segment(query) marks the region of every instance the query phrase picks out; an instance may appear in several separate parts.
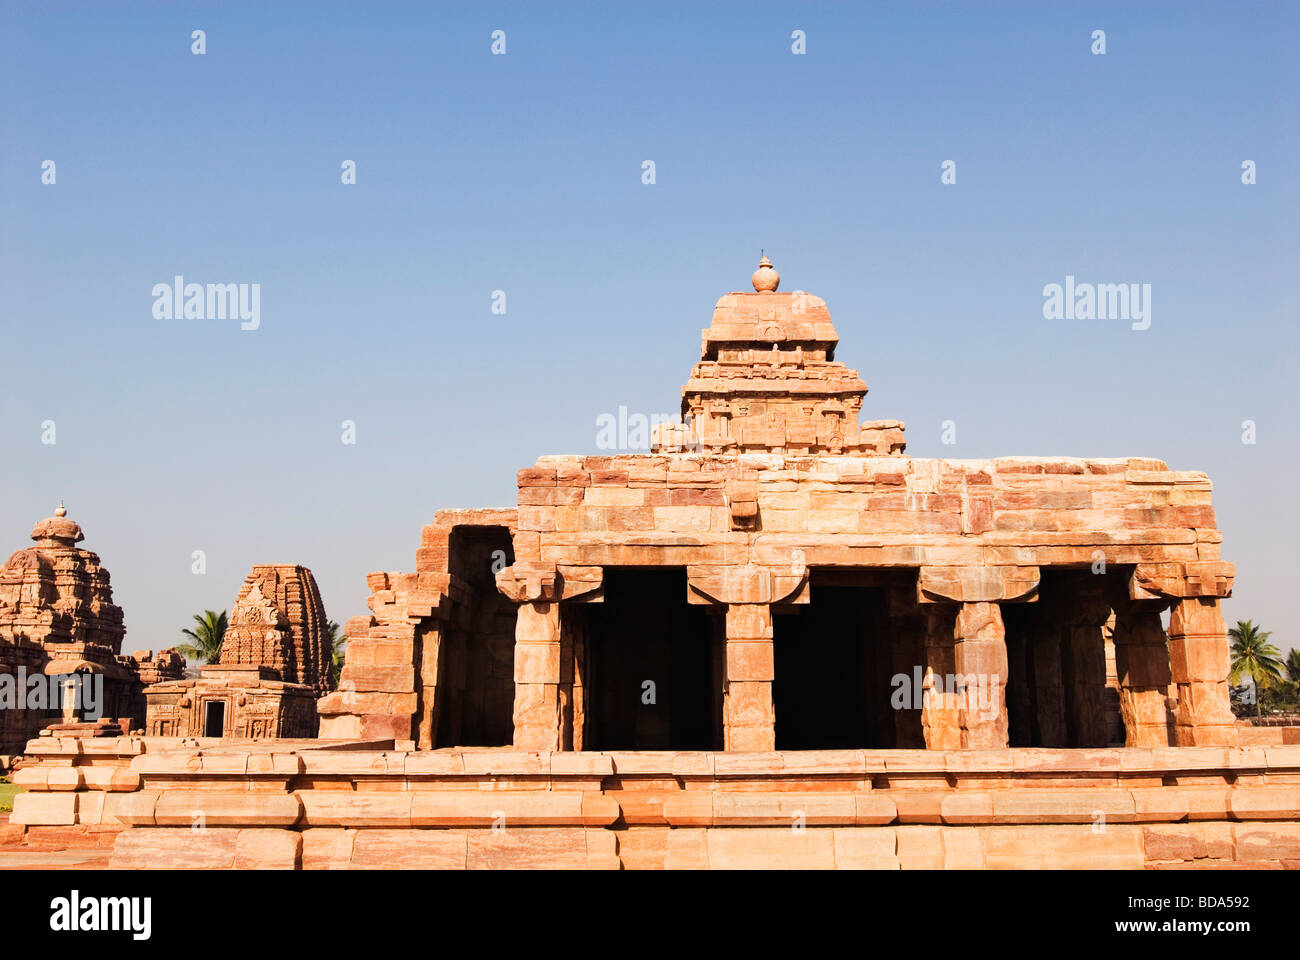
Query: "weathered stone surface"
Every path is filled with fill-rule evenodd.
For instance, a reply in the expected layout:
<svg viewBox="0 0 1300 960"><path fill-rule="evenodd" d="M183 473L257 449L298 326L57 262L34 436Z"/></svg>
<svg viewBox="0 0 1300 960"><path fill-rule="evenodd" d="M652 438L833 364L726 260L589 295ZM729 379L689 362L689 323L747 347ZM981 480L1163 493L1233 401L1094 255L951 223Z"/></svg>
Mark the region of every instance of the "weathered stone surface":
<svg viewBox="0 0 1300 960"><path fill-rule="evenodd" d="M125 733L143 729L145 717L144 685L154 681L180 676L184 663L175 651L121 653L124 634L123 612L113 601L109 575L96 554L76 546L85 538L80 525L68 518L61 504L53 516L37 523L31 533L34 546L14 552L0 568L0 755L21 755L28 741L53 722L112 719ZM93 703L55 702L50 698L68 689L68 683L103 684ZM28 700L31 680L37 676L47 683L39 703ZM92 706L99 712L93 716L88 712Z"/></svg>
<svg viewBox="0 0 1300 960"><path fill-rule="evenodd" d="M823 300L804 293L781 293L768 263L749 292L722 297L683 395L683 422L656 431L652 451L544 457L519 472L514 509L440 511L422 531L413 571L369 574L370 614L352 619L341 687L319 700L322 737L386 739L320 750L119 738L114 727L57 727L33 746L22 829L120 829L116 863L337 869L394 867L937 868L1140 867L1245 862L1274 865L1293 858L1300 750L1279 739L1241 750L1227 704L1227 644L1219 601L1230 594L1235 569L1221 558L1208 478L1146 458L1006 457L973 461L906 457L901 422L859 419L867 386L833 357L839 341ZM281 671L279 682L324 692L323 609L305 570L256 567L237 602L224 689L249 701ZM104 607L106 583L74 546L80 531L60 517L38 526L38 546L0 571L0 671L42 654L25 636L5 642L4 622L62 629L52 598L62 590ZM829 609L802 652L789 624ZM624 601L635 574L646 587L639 607ZM179 700L200 688L157 684Z"/></svg>
<svg viewBox="0 0 1300 960"><path fill-rule="evenodd" d="M82 741L69 739L33 758L37 768L91 771L100 763L132 763L141 788L112 793L92 788L84 775L75 791L49 790L50 777L32 778L33 790L19 796L18 830L37 831L119 830L112 864L126 868L172 866L335 869L571 866L575 868L1093 868L1246 863L1273 867L1295 858L1300 749L1295 747L1074 750L841 751L737 753L629 752L578 754L481 750L414 753L269 744L209 755L178 748L179 741L122 740L88 761ZM880 775L891 769L903 779L898 787ZM942 774L921 788L919 777L927 772ZM1160 782L1195 781L1195 786L1158 786Z"/></svg>

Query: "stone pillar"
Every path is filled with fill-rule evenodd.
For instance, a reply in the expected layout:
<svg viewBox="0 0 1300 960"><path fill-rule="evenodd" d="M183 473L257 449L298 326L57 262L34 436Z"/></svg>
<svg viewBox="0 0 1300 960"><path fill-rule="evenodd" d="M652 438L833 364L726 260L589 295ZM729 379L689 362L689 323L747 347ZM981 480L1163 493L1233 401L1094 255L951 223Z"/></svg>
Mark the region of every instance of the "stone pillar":
<svg viewBox="0 0 1300 960"><path fill-rule="evenodd" d="M922 693L922 725L925 747L934 750L958 749L962 746L957 696L950 680L956 673L954 654L954 622L956 607L945 604L929 604L922 607L924 687Z"/></svg>
<svg viewBox="0 0 1300 960"><path fill-rule="evenodd" d="M957 699L962 749L992 749L1008 747L1008 723L1005 698L1005 688L1008 666L1004 627L998 603L985 601L962 602L958 608L954 633L954 666L960 683L964 685L964 693Z"/></svg>
<svg viewBox="0 0 1300 960"><path fill-rule="evenodd" d="M538 561L519 561L496 574L497 588L518 605L515 638L515 695L513 715L513 744L516 749L556 751L582 745L580 733L575 741L574 727L581 724L584 705L575 711L582 681L574 670L580 644L563 642L566 622L572 631L574 617L562 617L560 602L583 596L592 601L603 587L603 570L598 567L564 567Z"/></svg>
<svg viewBox="0 0 1300 960"><path fill-rule="evenodd" d="M560 750L562 722L559 689L561 675L560 609L558 601L523 602L517 610L515 656L515 695L513 717L513 744L516 749L550 751Z"/></svg>
<svg viewBox="0 0 1300 960"><path fill-rule="evenodd" d="M62 724L76 724L80 719L78 715L79 703L76 673L70 673L64 676L61 685ZM87 675L88 682L91 676Z"/></svg>
<svg viewBox="0 0 1300 960"><path fill-rule="evenodd" d="M1125 738L1123 718L1120 705L1120 687L1116 662L1116 653L1114 641L1115 616L1113 611L1103 628L1106 662L1106 690L1104 695L1107 739L1108 744L1122 743Z"/></svg>
<svg viewBox="0 0 1300 960"><path fill-rule="evenodd" d="M956 567L922 566L918 572L917 591L921 605L956 602L956 617L952 629L953 672L964 689L957 702L960 749L1004 749L1010 744L1005 694L1008 675L1008 658L1000 602L1032 601L1039 587L1040 573L1036 566L994 566ZM935 746L927 728L927 746ZM934 640L927 636L927 647Z"/></svg>
<svg viewBox="0 0 1300 960"><path fill-rule="evenodd" d="M1059 623L1048 622L1055 611L1039 602L1043 608L1035 619L1037 627L1029 641L1032 645L1032 674L1026 678L1034 684L1034 701L1039 745L1046 747L1064 747L1068 745L1066 714L1066 699L1062 671L1062 632Z"/></svg>
<svg viewBox="0 0 1300 960"><path fill-rule="evenodd" d="M1238 743L1235 720L1231 712L1228 679L1229 669L1229 644L1218 598L1213 596L1179 598L1172 607L1169 628L1169 656L1172 682L1177 686L1178 701L1175 719L1175 737L1177 746L1234 746Z"/></svg>
<svg viewBox="0 0 1300 960"><path fill-rule="evenodd" d="M774 678L774 649L771 607L764 603L732 603L726 607L725 670L723 697L724 746L725 751L770 751L775 749L775 719L772 695L772 682Z"/></svg>
<svg viewBox="0 0 1300 960"><path fill-rule="evenodd" d="M1118 607L1115 612L1114 645L1120 704L1125 731L1125 746L1130 747L1168 746L1170 742L1170 720L1167 697L1170 680L1170 664L1165 635L1159 612L1163 604L1132 603Z"/></svg>
<svg viewBox="0 0 1300 960"><path fill-rule="evenodd" d="M1065 691L1065 704L1067 716L1068 747L1099 747L1108 744L1106 709L1106 649L1103 627L1111 612L1110 603L1098 589L1081 589L1064 612L1061 653Z"/></svg>
<svg viewBox="0 0 1300 960"><path fill-rule="evenodd" d="M435 749L438 730L439 711L442 706L439 690L442 658L446 655L443 645L444 630L442 624L435 621L417 633L420 651L420 711L417 736L417 747L421 750Z"/></svg>
<svg viewBox="0 0 1300 960"><path fill-rule="evenodd" d="M563 726L561 736L563 749L579 751L584 749L586 721L586 698L585 694L586 652L582 606L566 605L561 614L561 679L559 692Z"/></svg>
<svg viewBox="0 0 1300 960"><path fill-rule="evenodd" d="M905 615L891 613L888 623L890 633L886 639L889 644L893 674L911 679L916 675L918 665L925 671L924 619L914 610ZM924 748L925 744L923 729L916 706L910 699L902 708L894 707L894 747L899 748ZM924 688L917 693L923 695Z"/></svg>

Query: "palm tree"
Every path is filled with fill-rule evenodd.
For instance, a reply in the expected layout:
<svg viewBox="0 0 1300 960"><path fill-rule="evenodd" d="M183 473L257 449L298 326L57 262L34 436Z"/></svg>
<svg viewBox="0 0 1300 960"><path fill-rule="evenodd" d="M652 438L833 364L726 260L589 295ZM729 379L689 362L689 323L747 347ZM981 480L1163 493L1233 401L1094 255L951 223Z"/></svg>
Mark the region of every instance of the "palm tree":
<svg viewBox="0 0 1300 960"><path fill-rule="evenodd" d="M1251 620L1238 622L1228 633L1232 640L1230 682L1240 684L1243 678L1249 676L1255 685L1256 717L1260 714L1260 693L1270 682L1282 679L1283 664L1278 649L1267 642L1272 632L1262 631Z"/></svg>
<svg viewBox="0 0 1300 960"><path fill-rule="evenodd" d="M346 654L347 637L340 635L341 628L336 621L330 620L327 625L331 640L332 648L332 659L330 673L330 689L337 689Z"/></svg>
<svg viewBox="0 0 1300 960"><path fill-rule="evenodd" d="M195 629L183 629L182 633L192 639L194 643L178 645L176 649L188 660L201 660L206 663L214 663L218 660L222 642L227 626L227 612L223 610L220 614L207 609L202 616L195 614L193 618L197 625Z"/></svg>
<svg viewBox="0 0 1300 960"><path fill-rule="evenodd" d="M1284 662L1284 664L1289 680L1294 684L1300 685L1300 648L1290 650Z"/></svg>

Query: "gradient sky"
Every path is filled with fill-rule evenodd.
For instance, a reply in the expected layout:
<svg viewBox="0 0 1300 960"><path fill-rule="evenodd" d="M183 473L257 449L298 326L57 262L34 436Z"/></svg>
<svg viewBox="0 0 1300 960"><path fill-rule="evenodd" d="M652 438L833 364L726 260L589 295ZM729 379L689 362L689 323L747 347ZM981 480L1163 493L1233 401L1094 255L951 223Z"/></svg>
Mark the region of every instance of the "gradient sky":
<svg viewBox="0 0 1300 960"><path fill-rule="evenodd" d="M911 455L971 458L1001 455L1150 456L1212 476L1224 554L1239 570L1227 617L1260 621L1283 650L1298 643L1291 619L1297 570L1296 290L1300 199L1296 4L735 4L7 4L0 8L0 452L0 555L26 546L30 527L62 498L107 567L127 624L126 650L172 646L196 609L227 609L253 563L298 562L314 570L333 619L364 613L368 570L412 570L421 527L440 507L513 505L516 471L544 454L596 452L596 417L611 412L673 413L717 297L744 288L764 247L791 288L824 296L842 339L838 355L869 383L863 417L905 420ZM197 282L261 283L261 329L241 332L237 320L155 320L151 287L178 274ZM1070 274L1082 281L1151 283L1153 323L1043 320L1043 287ZM492 30L506 30L507 55L490 54ZM807 55L791 54L792 30L807 31ZM1092 30L1106 30L1107 55L1090 53ZM1241 184L1241 161L1256 161L1258 184ZM191 30L206 30L206 55L191 54ZM357 185L340 184L342 161L356 161ZM942 161L956 161L957 184L940 184ZM191 574L192 551L206 551L207 575ZM941 422L955 420L958 443L941 444ZM41 184L42 161L57 162L57 184ZM341 421L356 421L357 444L341 443ZM1257 444L1240 442L1245 419L1256 421ZM490 311L496 289L508 294L505 316ZM656 162L657 183L640 182L645 159ZM56 444L41 443L44 420L56 421Z"/></svg>

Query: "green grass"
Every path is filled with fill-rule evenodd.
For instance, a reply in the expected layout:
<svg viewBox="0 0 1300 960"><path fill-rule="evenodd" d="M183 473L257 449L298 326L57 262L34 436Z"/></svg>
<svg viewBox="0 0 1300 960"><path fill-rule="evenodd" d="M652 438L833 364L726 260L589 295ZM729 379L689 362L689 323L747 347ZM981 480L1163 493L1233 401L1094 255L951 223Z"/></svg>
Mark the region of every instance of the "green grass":
<svg viewBox="0 0 1300 960"><path fill-rule="evenodd" d="M8 778L0 777L0 813L11 813L13 808L13 798L17 793L22 792L22 788L10 783Z"/></svg>

